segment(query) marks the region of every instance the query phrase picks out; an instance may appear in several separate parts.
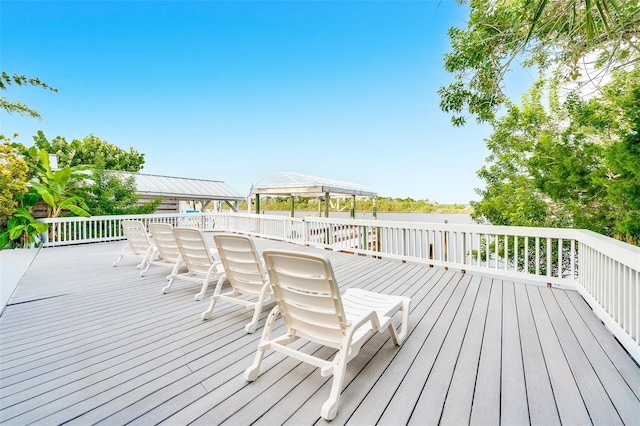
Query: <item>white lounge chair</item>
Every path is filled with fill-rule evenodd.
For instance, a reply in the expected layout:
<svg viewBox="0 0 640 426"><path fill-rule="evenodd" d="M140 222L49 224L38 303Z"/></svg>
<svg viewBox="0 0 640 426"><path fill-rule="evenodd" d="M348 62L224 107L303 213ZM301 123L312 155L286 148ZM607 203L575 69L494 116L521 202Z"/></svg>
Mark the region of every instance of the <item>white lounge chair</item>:
<svg viewBox="0 0 640 426"><path fill-rule="evenodd" d="M252 240L246 236L225 234L218 234L213 237L225 272L218 281L208 309L201 314L203 319L209 319L217 301L222 300L238 304L254 310L252 320L245 327L246 333L253 333L256 328L260 314L264 306L276 302L269 285L269 281L258 253ZM232 288L231 292L221 293L222 287L227 278Z"/></svg>
<svg viewBox="0 0 640 426"><path fill-rule="evenodd" d="M146 227L141 221L135 220L123 220L121 223L122 230L127 239L127 243L123 248L117 260L113 264L113 266L118 266L119 264L126 255L139 256L143 256L141 263L136 266L139 268L144 268L153 250L153 246L148 236Z"/></svg>
<svg viewBox="0 0 640 426"><path fill-rule="evenodd" d="M271 349L318 367L322 376L334 375L329 398L321 407L321 417L331 421L336 416L347 363L357 355L362 345L372 333L388 331L394 344L401 345L407 334L410 299L406 297L386 295L358 289L349 289L341 296L328 257L297 252L265 250L263 255L277 303L267 320L254 362L244 373L244 378L250 382L257 379L265 351ZM332 360L327 360L304 353L287 346L300 338L337 349L337 353ZM288 331L283 335L271 339L271 330L278 315L282 315ZM391 317L401 310L402 322L398 333Z"/></svg>
<svg viewBox="0 0 640 426"><path fill-rule="evenodd" d="M191 228L174 228L174 235L179 248L182 260L187 268L187 273L179 273L174 269L173 273L167 277L169 281L168 285L162 289L163 293L167 293L171 291L175 279L181 279L199 283L202 283L201 291L195 296L195 300L202 300L211 281L215 280L218 276L224 272L221 262L215 260L205 242L202 234L200 230Z"/></svg>
<svg viewBox="0 0 640 426"><path fill-rule="evenodd" d="M173 267L170 276L176 274L183 264L179 248L174 234L172 225L163 223L149 223L149 231L153 240L154 245L151 254L144 270L140 272L140 276L144 276L152 265L167 265Z"/></svg>

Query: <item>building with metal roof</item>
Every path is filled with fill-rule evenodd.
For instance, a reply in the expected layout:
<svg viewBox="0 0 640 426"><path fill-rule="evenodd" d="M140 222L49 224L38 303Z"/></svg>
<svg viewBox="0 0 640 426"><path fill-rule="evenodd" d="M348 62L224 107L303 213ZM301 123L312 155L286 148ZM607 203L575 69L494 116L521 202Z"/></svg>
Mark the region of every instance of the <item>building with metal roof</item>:
<svg viewBox="0 0 640 426"><path fill-rule="evenodd" d="M374 217L376 213L375 201L378 194L359 184L312 176L302 174L293 172L280 172L268 176L253 184L250 193L249 197L255 197L255 201L256 213L260 213L260 195L275 196L286 196L291 197L291 215L293 216L295 196L314 197L320 198L325 204L325 217L328 217L330 201L331 198L338 198L343 199L351 197L352 203L351 216L355 218L355 197L366 197L373 198L374 202Z"/></svg>
<svg viewBox="0 0 640 426"><path fill-rule="evenodd" d="M237 211L239 202L244 201L245 197L240 195L222 181L145 174L119 172L135 177L137 192L141 197L141 201L148 201L159 197L163 197L162 207L158 210L167 211L180 211L180 202L191 202L192 209L197 203L203 208L212 203L218 202L218 206L222 202L228 205L233 211Z"/></svg>

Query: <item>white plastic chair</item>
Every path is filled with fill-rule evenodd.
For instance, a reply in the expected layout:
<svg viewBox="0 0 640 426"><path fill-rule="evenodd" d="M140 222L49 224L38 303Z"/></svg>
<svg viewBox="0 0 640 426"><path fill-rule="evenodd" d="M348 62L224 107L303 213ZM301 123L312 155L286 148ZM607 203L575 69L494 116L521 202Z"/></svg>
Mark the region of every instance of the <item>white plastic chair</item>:
<svg viewBox="0 0 640 426"><path fill-rule="evenodd" d="M153 250L153 246L148 236L146 227L141 221L135 220L123 220L121 223L122 230L127 239L127 243L123 248L117 260L113 264L113 266L118 266L124 257L128 255L133 256L143 256L141 263L136 266L139 268L144 268Z"/></svg>
<svg viewBox="0 0 640 426"><path fill-rule="evenodd" d="M372 333L388 331L394 344L400 345L407 335L410 299L406 297L386 295L358 289L349 289L341 297L329 259L323 256L295 252L266 250L263 254L272 287L276 297L277 305L270 313L253 363L244 373L244 378L249 381L257 380L264 352L270 349L318 367L322 376L334 375L329 398L321 407L321 417L331 421L336 416L347 363L359 353L361 347ZM337 349L337 353L332 360L325 360L286 346L300 338ZM271 330L278 315L282 316L287 327L287 333L271 339ZM403 314L399 334L394 325L392 317L399 311Z"/></svg>
<svg viewBox="0 0 640 426"><path fill-rule="evenodd" d="M253 333L256 328L260 314L264 306L276 302L270 287L268 278L264 269L259 255L252 240L246 236L226 234L218 234L213 237L225 272L218 281L208 309L201 314L203 319L210 319L217 300L223 300L244 306L248 309L255 309L252 319L245 327L246 333ZM232 288L231 292L221 293L222 287L227 278Z"/></svg>
<svg viewBox="0 0 640 426"><path fill-rule="evenodd" d="M166 265L174 267L169 276L176 274L179 269L183 264L179 248L174 234L172 225L163 223L149 223L149 231L153 240L154 247L144 270L140 272L140 276L144 276L152 265Z"/></svg>
<svg viewBox="0 0 640 426"><path fill-rule="evenodd" d="M201 291L194 298L199 301L203 299L210 282L216 279L218 275L224 272L221 262L215 260L205 242L202 234L200 230L191 228L181 228L177 227L173 229L175 238L179 248L182 260L187 268L187 273L179 273L174 267L174 272L168 276L169 282L167 286L162 289L163 293L169 293L172 289L173 284L176 279L181 279L199 283L202 283Z"/></svg>

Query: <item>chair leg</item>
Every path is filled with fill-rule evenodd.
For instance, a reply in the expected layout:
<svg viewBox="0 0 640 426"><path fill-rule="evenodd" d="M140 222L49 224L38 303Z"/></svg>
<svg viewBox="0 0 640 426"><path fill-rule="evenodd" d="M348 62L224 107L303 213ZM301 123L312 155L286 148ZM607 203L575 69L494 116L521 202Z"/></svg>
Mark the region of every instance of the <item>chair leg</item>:
<svg viewBox="0 0 640 426"><path fill-rule="evenodd" d="M403 302L401 310L402 310L402 322L400 332L397 336L394 343L397 345L401 345L405 339L408 333L408 325L409 321L410 305L411 301L408 297ZM395 333L395 328L394 331Z"/></svg>
<svg viewBox="0 0 640 426"><path fill-rule="evenodd" d="M124 258L125 254L126 251L129 246L129 243L127 243L123 248L118 258L113 264L114 267L119 265L120 261Z"/></svg>
<svg viewBox="0 0 640 426"><path fill-rule="evenodd" d="M183 264L183 263L182 259L181 254L176 261L176 262L171 272L166 278L168 280L169 280L173 277L177 276L178 272Z"/></svg>
<svg viewBox="0 0 640 426"><path fill-rule="evenodd" d="M140 264L144 266L144 269L140 272L140 276L143 277L148 271L150 267L153 262L154 257L156 256L157 250L158 249L153 248L152 251L151 255L149 257L145 262L144 258L142 263Z"/></svg>
<svg viewBox="0 0 640 426"><path fill-rule="evenodd" d="M333 379L329 399L322 405L321 412L321 417L327 420L333 420L337 414L342 388L346 372L347 358L346 354L347 350L344 347L339 356L340 358L337 364L334 368Z"/></svg>
<svg viewBox="0 0 640 426"><path fill-rule="evenodd" d="M170 275L166 278L169 278L169 282L162 290L163 293L166 294L170 292L171 292L173 283L176 277L176 275Z"/></svg>
<svg viewBox="0 0 640 426"><path fill-rule="evenodd" d="M258 302L255 306L254 311L251 322L245 325L245 330L246 332L251 334L251 333L255 332L261 311L262 304Z"/></svg>
<svg viewBox="0 0 640 426"><path fill-rule="evenodd" d="M212 271L210 270L206 275L203 280L203 283L200 292L195 295L195 299L196 301L200 301L204 298L211 276Z"/></svg>
<svg viewBox="0 0 640 426"><path fill-rule="evenodd" d="M227 277L227 275L223 274L218 281L215 289L214 294L211 298L210 304L208 309L201 314L202 320L206 320L210 319L214 308L216 303L219 298L221 288L223 284Z"/></svg>
<svg viewBox="0 0 640 426"><path fill-rule="evenodd" d="M267 293L269 290L268 286L263 286L263 287L260 293L259 298L255 305L254 309L254 313L251 322L245 326L245 330L247 333L251 333L255 332L260 315L265 302L265 298L267 297Z"/></svg>
<svg viewBox="0 0 640 426"><path fill-rule="evenodd" d="M217 267L222 263L218 261L217 261L212 264L207 273L203 281L202 287L200 292L195 296L195 300L199 301L203 299L207 290L209 283L214 275L214 273L217 273Z"/></svg>
<svg viewBox="0 0 640 426"><path fill-rule="evenodd" d="M411 300L408 298L404 298L401 306L399 310L402 312L402 317L401 324L399 333L395 327L390 317L384 317L388 318L389 322L386 328L390 335L393 342L396 346L400 346L405 339L408 333L408 327L410 307ZM380 328L378 332L383 332Z"/></svg>
<svg viewBox="0 0 640 426"><path fill-rule="evenodd" d="M149 246L146 251L140 264L137 265L137 268L140 269L144 268L148 262L150 262L152 258L150 253L155 253L155 250L153 246Z"/></svg>
<svg viewBox="0 0 640 426"><path fill-rule="evenodd" d="M269 347L269 340L271 331L274 323L279 313L279 309L276 305L271 311L267 319L254 361L252 365L246 369L243 375L247 381L255 381L259 375L261 363L265 352Z"/></svg>

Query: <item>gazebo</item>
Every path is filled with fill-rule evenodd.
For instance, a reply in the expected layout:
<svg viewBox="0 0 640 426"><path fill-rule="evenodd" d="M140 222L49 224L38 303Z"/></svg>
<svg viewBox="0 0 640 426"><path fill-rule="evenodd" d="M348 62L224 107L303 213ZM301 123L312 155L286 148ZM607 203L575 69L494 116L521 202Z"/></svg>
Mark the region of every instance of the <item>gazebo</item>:
<svg viewBox="0 0 640 426"><path fill-rule="evenodd" d="M256 213L260 214L260 195L277 196L289 196L291 201L291 216L294 217L295 203L295 196L317 197L324 202L324 211L325 217L329 216L330 199L342 199L351 198L351 218L355 218L355 204L356 197L362 197L373 198L373 217L377 218L377 210L376 201L378 194L369 190L362 185L325 178L312 176L291 172L280 172L268 176L253 184L248 198L255 197L255 203Z"/></svg>

